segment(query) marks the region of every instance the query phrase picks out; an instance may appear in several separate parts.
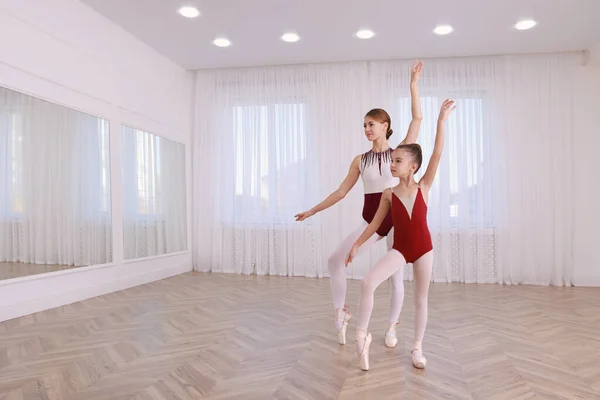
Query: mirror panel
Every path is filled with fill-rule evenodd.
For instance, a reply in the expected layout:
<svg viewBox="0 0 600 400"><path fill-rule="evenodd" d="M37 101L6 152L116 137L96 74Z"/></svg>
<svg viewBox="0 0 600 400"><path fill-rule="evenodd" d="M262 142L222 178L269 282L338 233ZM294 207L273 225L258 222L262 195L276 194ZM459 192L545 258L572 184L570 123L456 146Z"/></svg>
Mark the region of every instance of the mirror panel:
<svg viewBox="0 0 600 400"><path fill-rule="evenodd" d="M127 126L122 126L122 178L124 241L124 258L127 260L154 256L187 250L186 176L185 165L185 145L171 140Z"/></svg>
<svg viewBox="0 0 600 400"><path fill-rule="evenodd" d="M15 91L0 87L0 279L7 279L84 266L110 263L112 259L112 242L109 143L109 122L101 118Z"/></svg>

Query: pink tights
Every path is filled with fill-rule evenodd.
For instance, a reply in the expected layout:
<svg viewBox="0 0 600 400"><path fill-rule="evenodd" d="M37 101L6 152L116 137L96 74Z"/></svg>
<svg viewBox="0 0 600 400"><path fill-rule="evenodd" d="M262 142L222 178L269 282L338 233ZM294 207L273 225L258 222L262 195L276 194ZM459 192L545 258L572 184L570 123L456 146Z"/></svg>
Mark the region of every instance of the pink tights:
<svg viewBox="0 0 600 400"><path fill-rule="evenodd" d="M374 266L362 280L361 285L359 317L357 334L366 335L367 330L373 307L374 297L374 293L377 288L383 281L392 276L400 282L402 282L403 277L402 275L406 262L401 253L394 249L392 249L380 260ZM421 349L428 318L428 296L429 284L431 279L433 259L433 253L430 251L417 260L413 265L414 269L415 284L414 297L415 316L414 327L414 341L413 348ZM395 309L400 310L402 306L402 298L400 298L399 303L394 305ZM358 349L360 354L363 349Z"/></svg>
<svg viewBox="0 0 600 400"><path fill-rule="evenodd" d="M366 228L367 224L363 221L360 227L345 238L331 255L328 260L328 267L330 274L330 280L333 299L334 309L339 310L344 308L347 287L346 282L346 274L345 259L353 244ZM391 289L389 312L389 320L390 324L396 324L399 318L403 302L404 295L403 274L403 267L393 273L385 277L382 281L391 276L392 291ZM383 237L375 234L366 242L360 248L356 256L362 254ZM388 234L387 239L388 250L391 248L393 231ZM336 322L336 324L341 324L341 322ZM337 326L338 330L341 327Z"/></svg>

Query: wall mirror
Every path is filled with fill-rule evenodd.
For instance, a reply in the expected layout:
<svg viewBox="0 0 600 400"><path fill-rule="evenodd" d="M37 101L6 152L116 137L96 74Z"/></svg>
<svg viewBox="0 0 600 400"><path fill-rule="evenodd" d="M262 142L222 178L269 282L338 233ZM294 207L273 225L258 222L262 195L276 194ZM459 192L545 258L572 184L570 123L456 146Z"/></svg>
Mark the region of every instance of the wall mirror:
<svg viewBox="0 0 600 400"><path fill-rule="evenodd" d="M0 87L0 279L7 279L91 265L105 264L112 261L112 243L109 144L109 122L104 119L15 91Z"/></svg>
<svg viewBox="0 0 600 400"><path fill-rule="evenodd" d="M185 165L185 145L171 140L127 126L122 126L123 151L122 156L122 187L123 199L124 259L138 259L187 250L186 176Z"/></svg>

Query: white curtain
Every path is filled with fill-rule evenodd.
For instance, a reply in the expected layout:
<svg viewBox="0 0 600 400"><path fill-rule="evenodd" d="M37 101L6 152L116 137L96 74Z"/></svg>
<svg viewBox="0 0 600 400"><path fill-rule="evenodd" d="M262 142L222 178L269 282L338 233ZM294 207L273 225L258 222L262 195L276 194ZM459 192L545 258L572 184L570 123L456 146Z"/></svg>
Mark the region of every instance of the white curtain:
<svg viewBox="0 0 600 400"><path fill-rule="evenodd" d="M327 257L344 237L360 223L363 191L361 182L342 202L302 223L294 223L294 214L309 209L338 187L347 172L353 157L370 149L362 130L363 116L370 108L381 107L390 112L394 134L389 142L393 147L403 138L410 120L409 71L412 61L381 61L203 71L197 72L196 129L193 139L194 179L194 265L200 271L327 277ZM572 69L582 63L582 53L426 60L420 86L424 119L418 141L424 148L425 165L433 148L435 122L444 98L457 99L457 109L449 121L443 158L430 196L429 224L435 246L434 281L447 282L570 284L573 270L571 233L573 148ZM351 264L348 275L359 279L387 251L383 242ZM412 267L408 265L405 277L412 279Z"/></svg>
<svg viewBox="0 0 600 400"><path fill-rule="evenodd" d="M131 259L153 256L185 250L187 246L185 175L185 149L184 145L123 125L122 130L123 145L122 172L124 242L124 259Z"/></svg>
<svg viewBox="0 0 600 400"><path fill-rule="evenodd" d="M112 239L110 197L109 151L109 124L106 120L4 88L0 88L0 261L79 266L108 263L112 260Z"/></svg>

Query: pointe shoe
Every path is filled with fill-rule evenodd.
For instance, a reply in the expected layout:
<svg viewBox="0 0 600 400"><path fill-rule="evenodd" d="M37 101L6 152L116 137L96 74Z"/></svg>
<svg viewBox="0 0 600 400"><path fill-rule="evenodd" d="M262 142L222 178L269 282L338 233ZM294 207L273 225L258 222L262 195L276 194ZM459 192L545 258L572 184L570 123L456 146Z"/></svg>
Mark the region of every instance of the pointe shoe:
<svg viewBox="0 0 600 400"><path fill-rule="evenodd" d="M336 316L336 321L342 320L342 324L340 329L339 329L337 333L338 335L338 340L339 344L345 345L346 343L346 335L349 322L351 318L351 313L347 310L347 306L341 311L340 315Z"/></svg>
<svg viewBox="0 0 600 400"><path fill-rule="evenodd" d="M392 348L396 347L398 340L396 336L396 331L395 329L393 330L389 330L386 332L385 339L385 343L386 347L391 348Z"/></svg>
<svg viewBox="0 0 600 400"><path fill-rule="evenodd" d="M361 353L360 354L360 362L361 370L366 371L368 371L370 366L369 363L369 353L370 345L372 341L372 337L371 333L367 333L366 337L362 340L364 340L364 345Z"/></svg>
<svg viewBox="0 0 600 400"><path fill-rule="evenodd" d="M412 350L411 349L411 354L413 366L418 369L424 369L426 365L426 359L422 354L422 350L417 348L416 348Z"/></svg>

